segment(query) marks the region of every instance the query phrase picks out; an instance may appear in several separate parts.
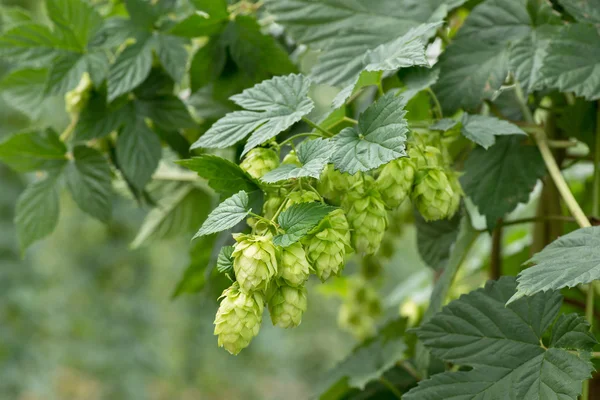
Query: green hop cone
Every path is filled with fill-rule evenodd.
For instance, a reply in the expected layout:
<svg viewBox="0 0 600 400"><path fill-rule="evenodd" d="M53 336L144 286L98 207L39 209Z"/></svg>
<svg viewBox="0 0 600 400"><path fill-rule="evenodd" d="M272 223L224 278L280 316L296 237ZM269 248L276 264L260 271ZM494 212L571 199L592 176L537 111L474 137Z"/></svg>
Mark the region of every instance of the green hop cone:
<svg viewBox="0 0 600 400"><path fill-rule="evenodd" d="M408 152L410 159L411 159L416 170L419 170L429 168L436 168L444 166L443 155L441 151L437 148L432 146L410 145Z"/></svg>
<svg viewBox="0 0 600 400"><path fill-rule="evenodd" d="M282 162L282 164L288 165L292 165L301 166L301 164L295 151L293 150L292 150L285 156Z"/></svg>
<svg viewBox="0 0 600 400"><path fill-rule="evenodd" d="M383 167L376 181L376 189L379 191L384 202L389 208L398 208L410 194L414 183L415 173L415 164L410 158L400 158L389 163Z"/></svg>
<svg viewBox="0 0 600 400"><path fill-rule="evenodd" d="M269 302L269 311L273 325L283 328L291 328L296 327L301 324L302 317L307 308L307 293L305 287L292 287L284 284L276 289Z"/></svg>
<svg viewBox="0 0 600 400"><path fill-rule="evenodd" d="M320 194L334 204L340 204L342 196L347 192L361 184L362 176L360 172L354 175L352 175L335 170L333 165L329 164L323 172L319 181L317 188Z"/></svg>
<svg viewBox="0 0 600 400"><path fill-rule="evenodd" d="M265 201L263 205L263 216L267 219L271 219L275 215L277 211L281 206L285 198L285 194L278 191L276 192L268 193Z"/></svg>
<svg viewBox="0 0 600 400"><path fill-rule="evenodd" d="M452 198L449 212L452 216L459 210L462 197L464 196L464 192L460 183L459 178L459 174L453 171L449 173L448 178L452 189L454 193Z"/></svg>
<svg viewBox="0 0 600 400"><path fill-rule="evenodd" d="M308 259L312 266L317 276L323 281L327 280L330 276L339 274L344 267L345 257L352 249L350 245L351 239L348 221L343 211L339 209L332 212L320 222L318 226L305 237L302 241L307 254Z"/></svg>
<svg viewBox="0 0 600 400"><path fill-rule="evenodd" d="M382 242L388 223L388 217L385 205L378 191L370 188L363 193L359 191L350 192L343 198L342 207L346 212L347 218L352 231L352 244L355 250L359 253L368 255L376 253ZM371 184L367 179L367 186Z"/></svg>
<svg viewBox="0 0 600 400"><path fill-rule="evenodd" d="M70 114L79 114L81 111L87 104L89 100L92 88L92 82L89 74L85 72L82 77L77 87L70 91L65 94L65 105L66 111Z"/></svg>
<svg viewBox="0 0 600 400"><path fill-rule="evenodd" d="M285 208L287 209L293 205L304 203L308 203L318 201L322 200L321 199L318 194L312 191L297 191L293 192L288 195L288 201Z"/></svg>
<svg viewBox="0 0 600 400"><path fill-rule="evenodd" d="M277 273L278 268L277 263L277 252L270 235L263 236L238 234L233 236L237 242L232 255L234 260L233 265L236 278L240 286L240 290L248 293L256 291L265 291L268 287L270 281Z"/></svg>
<svg viewBox="0 0 600 400"><path fill-rule="evenodd" d="M418 174L412 196L413 203L425 220L430 221L451 218L457 210L460 202L460 195L453 186L450 181L454 176L440 169L429 169Z"/></svg>
<svg viewBox="0 0 600 400"><path fill-rule="evenodd" d="M215 325L214 334L218 336L218 343L219 347L223 347L233 355L237 355L240 351L248 346L253 338L258 334L262 320L262 316L264 308L264 302L263 295L257 292L251 293L245 293L239 289L237 281L229 288L224 291L221 297L223 299L217 312L214 323Z"/></svg>
<svg viewBox="0 0 600 400"><path fill-rule="evenodd" d="M277 153L271 149L261 148L255 148L249 152L239 166L255 179L259 179L267 173L273 170L279 166L279 157Z"/></svg>
<svg viewBox="0 0 600 400"><path fill-rule="evenodd" d="M288 286L297 287L304 285L310 274L310 267L305 250L301 244L297 242L289 246L281 249L280 260L278 268L278 275Z"/></svg>

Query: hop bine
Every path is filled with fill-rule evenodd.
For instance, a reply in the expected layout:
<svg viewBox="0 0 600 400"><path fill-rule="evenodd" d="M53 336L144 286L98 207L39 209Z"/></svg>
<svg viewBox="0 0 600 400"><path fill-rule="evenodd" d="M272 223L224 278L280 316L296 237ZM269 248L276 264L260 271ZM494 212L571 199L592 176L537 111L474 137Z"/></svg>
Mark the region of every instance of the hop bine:
<svg viewBox="0 0 600 400"><path fill-rule="evenodd" d="M268 287L270 281L277 273L277 252L270 235L250 235L238 234L233 236L237 242L232 253L234 271L241 290L248 293L258 291L264 292Z"/></svg>

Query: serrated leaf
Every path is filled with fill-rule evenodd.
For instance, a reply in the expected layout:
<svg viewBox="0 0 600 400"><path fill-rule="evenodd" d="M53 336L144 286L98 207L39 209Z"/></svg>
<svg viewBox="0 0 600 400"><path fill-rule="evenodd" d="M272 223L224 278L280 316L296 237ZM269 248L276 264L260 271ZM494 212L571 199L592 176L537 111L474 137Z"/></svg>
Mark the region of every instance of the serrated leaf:
<svg viewBox="0 0 600 400"><path fill-rule="evenodd" d="M380 73L376 72L362 71L351 83L340 91L332 101L332 106L334 109L338 109L342 107L347 102L350 97L354 95L360 91L364 88L370 86L376 86L381 78Z"/></svg>
<svg viewBox="0 0 600 400"><path fill-rule="evenodd" d="M149 99L141 99L135 102L136 113L144 117L149 118L157 125L163 129L172 130L191 128L195 127L196 125L190 114L186 105L178 97L171 95L159 96Z"/></svg>
<svg viewBox="0 0 600 400"><path fill-rule="evenodd" d="M600 34L595 27L583 24L574 24L562 28L561 32L555 36L548 46L541 70L541 74L545 84L564 92L573 92L577 95L590 100L600 99Z"/></svg>
<svg viewBox="0 0 600 400"><path fill-rule="evenodd" d="M517 126L507 121L490 116L476 115L472 115L465 113L462 119L462 125L461 132L465 137L486 149L488 149L496 143L496 136L505 135L526 135L526 133Z"/></svg>
<svg viewBox="0 0 600 400"><path fill-rule="evenodd" d="M313 109L314 105L313 101L307 97L310 81L301 75L290 75L277 77L263 82L231 98L237 105L252 111L238 111L228 114L216 123L196 142L192 145L192 149L199 148L224 148L233 145L252 133L244 149L244 154L290 127Z"/></svg>
<svg viewBox="0 0 600 400"><path fill-rule="evenodd" d="M458 123L455 119L445 118L438 121L429 127L430 130L446 132L455 127Z"/></svg>
<svg viewBox="0 0 600 400"><path fill-rule="evenodd" d="M212 201L210 196L206 192L191 185L185 185L175 189L172 193L159 200L157 206L150 211L146 217L136 237L130 246L135 249L154 242L160 240L168 239L181 234L189 233L196 229L207 217L210 211Z"/></svg>
<svg viewBox="0 0 600 400"><path fill-rule="evenodd" d="M581 22L593 24L600 28L600 2L597 0L559 0L559 3L577 20Z"/></svg>
<svg viewBox="0 0 600 400"><path fill-rule="evenodd" d="M195 172L201 177L207 180L210 187L223 196L229 197L241 190L250 193L259 189L255 181L243 170L236 164L217 156L208 154L199 156L188 160L181 160L176 163Z"/></svg>
<svg viewBox="0 0 600 400"><path fill-rule="evenodd" d="M564 348L552 346L546 348L540 343L544 334L558 315L562 301L560 294L555 292L541 293L505 306L506 301L514 294L516 287L515 278L504 277L497 281L488 282L484 288L472 292L451 303L417 330L417 335L436 357L454 364L474 367L468 372L445 372L421 383L404 396L407 400L444 400L450 398L539 399L560 398L576 400L582 389L582 382L591 376L593 369L587 352L571 353ZM577 349L589 351L590 347Z"/></svg>
<svg viewBox="0 0 600 400"><path fill-rule="evenodd" d="M433 85L438 81L440 72L438 68L429 69L431 68L413 67L415 68L409 68L399 71L398 76L404 85L404 89L401 94L406 103L413 98L420 92L431 87Z"/></svg>
<svg viewBox="0 0 600 400"><path fill-rule="evenodd" d="M155 7L155 2L144 0L124 0L130 19L130 23L133 23L138 29L147 30L151 30L154 24L160 16Z"/></svg>
<svg viewBox="0 0 600 400"><path fill-rule="evenodd" d="M233 261L232 254L234 250L234 246L224 246L220 250L217 261L217 270L221 273L228 274L233 271Z"/></svg>
<svg viewBox="0 0 600 400"><path fill-rule="evenodd" d="M48 72L46 69L24 69L14 71L3 77L2 81L0 81L0 91L10 106L34 119L38 118L41 112L44 101L44 93Z"/></svg>
<svg viewBox="0 0 600 400"><path fill-rule="evenodd" d="M131 108L126 106L115 104L108 105L106 101L106 97L105 93L93 91L85 107L81 112L74 132L74 136L77 141L87 141L104 137L117 130L130 119L133 112Z"/></svg>
<svg viewBox="0 0 600 400"><path fill-rule="evenodd" d="M274 236L273 244L283 247L287 247L297 242L319 224L323 218L337 208L320 203L300 203L292 206L280 214L278 218L278 222L280 226L285 232L285 234Z"/></svg>
<svg viewBox="0 0 600 400"><path fill-rule="evenodd" d="M6 164L11 168L18 172L30 172L40 170L53 170L61 168L66 163L67 159L66 155L67 149L54 130L49 129L41 132L37 131L28 131L14 134L6 137L4 141L0 142L0 160Z"/></svg>
<svg viewBox="0 0 600 400"><path fill-rule="evenodd" d="M352 174L361 171L369 171L398 158L406 156L406 144L408 129L408 125L405 119L404 100L390 92L368 108L364 113L360 115L357 127L346 128L333 139L336 146L336 150L332 158L333 163L338 170Z"/></svg>
<svg viewBox="0 0 600 400"><path fill-rule="evenodd" d="M53 232L58 222L59 212L59 194L56 184L57 176L52 175L44 178L29 185L19 198L17 202L15 216L15 223L20 244L21 250L24 251L33 243L47 236Z"/></svg>
<svg viewBox="0 0 600 400"><path fill-rule="evenodd" d="M103 222L107 222L110 219L112 210L112 198L111 171L108 162L101 153L94 149L84 146L76 146L73 151L73 160L70 160L66 167L64 172L67 185L76 203L80 209L95 218Z"/></svg>
<svg viewBox="0 0 600 400"><path fill-rule="evenodd" d="M108 80L108 101L110 102L140 85L149 75L152 67L153 42L150 38L145 38L126 48L118 55L116 60L110 69Z"/></svg>
<svg viewBox="0 0 600 400"><path fill-rule="evenodd" d="M87 64L85 59L81 54L75 53L66 53L55 60L49 71L49 72L46 84L46 93L49 95L61 95L76 87L80 81L83 74L87 69Z"/></svg>
<svg viewBox="0 0 600 400"><path fill-rule="evenodd" d="M450 258L451 249L458 237L461 221L461 216L458 212L452 219L428 222L415 210L415 225L417 232L417 245L420 256L428 265L436 270L440 270L445 268Z"/></svg>
<svg viewBox="0 0 600 400"><path fill-rule="evenodd" d="M368 340L356 348L353 352L326 374L324 378L318 385L317 393L318 398L327 398L332 390L339 391L345 393L351 388L364 389L368 383L378 379L398 362L406 359L408 347L404 339L406 324L405 319L396 319L386 324L373 339Z"/></svg>
<svg viewBox="0 0 600 400"><path fill-rule="evenodd" d="M119 134L116 145L116 155L119 167L125 175L137 189L143 189L150 180L159 163L162 153L162 149L160 141L157 135L150 129L142 118L136 118L124 125Z"/></svg>
<svg viewBox="0 0 600 400"><path fill-rule="evenodd" d="M204 236L223 231L234 227L248 216L251 211L249 208L249 199L248 195L245 191L241 191L222 202L215 210L213 210L210 214L200 229L193 238L194 239Z"/></svg>
<svg viewBox="0 0 600 400"><path fill-rule="evenodd" d="M51 61L57 56L66 51L77 51L56 37L48 27L34 23L25 23L16 26L3 33L0 37L0 56L15 60L21 63L30 63L43 64Z"/></svg>
<svg viewBox="0 0 600 400"><path fill-rule="evenodd" d="M91 5L84 1L80 0L46 0L46 7L48 11L48 16L58 29L62 35L68 37L69 43L76 43L78 47L81 51L85 50L89 40L101 26L102 22L102 18Z"/></svg>
<svg viewBox="0 0 600 400"><path fill-rule="evenodd" d="M552 334L550 340L550 346L555 347L577 350L578 349L593 349L597 342L594 336L590 330L590 324L584 317L576 314L563 314L559 316L552 329Z"/></svg>
<svg viewBox="0 0 600 400"><path fill-rule="evenodd" d="M174 81L178 83L182 81L186 71L188 60L188 53L185 47L186 41L178 37L164 34L156 35L156 50L161 63L165 69L173 79Z"/></svg>
<svg viewBox="0 0 600 400"><path fill-rule="evenodd" d="M194 54L189 71L192 92L195 92L217 79L222 72L225 65L227 53L226 52L226 48L221 44L219 40L211 40L203 46Z"/></svg>
<svg viewBox="0 0 600 400"><path fill-rule="evenodd" d="M290 179L295 179L303 177L312 177L318 179L329 161L335 149L335 147L331 140L319 138L314 140L304 140L298 147L298 156L301 166L288 164L284 164L264 175L261 180L266 183L274 183Z"/></svg>
<svg viewBox="0 0 600 400"><path fill-rule="evenodd" d="M530 296L542 291L557 290L567 287L572 287L580 284L589 283L600 278L600 227L591 227L577 230L557 239L530 259L528 263L535 266L523 270L518 276L518 290L511 302L524 296Z"/></svg>
<svg viewBox="0 0 600 400"><path fill-rule="evenodd" d="M519 203L526 203L538 180L545 176L546 172L545 166L537 147L523 145L521 137L514 137L498 137L495 145L488 150L479 147L473 150L465 164L465 173L460 180L466 194L478 208L479 212L486 217L488 229L493 229L498 219L515 209Z"/></svg>

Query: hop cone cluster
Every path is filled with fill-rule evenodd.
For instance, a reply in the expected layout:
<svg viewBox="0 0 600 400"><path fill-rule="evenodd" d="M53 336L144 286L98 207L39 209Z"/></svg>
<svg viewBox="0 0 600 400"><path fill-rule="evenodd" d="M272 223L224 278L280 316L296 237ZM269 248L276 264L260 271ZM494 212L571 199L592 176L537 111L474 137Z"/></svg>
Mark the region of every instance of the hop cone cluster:
<svg viewBox="0 0 600 400"><path fill-rule="evenodd" d="M276 289L269 302L269 311L273 325L283 328L290 328L297 327L301 322L303 314L307 308L307 293L304 286L294 287L283 284Z"/></svg>
<svg viewBox="0 0 600 400"><path fill-rule="evenodd" d="M248 153L240 165L241 168L254 178L258 179L262 177L267 173L273 170L279 166L279 157L277 153L271 149L261 148L255 148Z"/></svg>
<svg viewBox="0 0 600 400"><path fill-rule="evenodd" d="M347 297L340 308L338 316L338 324L344 329L350 332L359 340L363 340L372 336L376 333L376 319L382 315L382 306L380 298L377 292L368 282L361 278L357 278L350 283L350 289Z"/></svg>
<svg viewBox="0 0 600 400"><path fill-rule="evenodd" d="M295 243L282 249L281 252L278 274L279 278L288 285L294 287L298 287L303 286L310 274L310 267L305 250L300 243Z"/></svg>
<svg viewBox="0 0 600 400"><path fill-rule="evenodd" d="M351 251L350 241L351 241L349 224L343 211L338 209L329 214L311 233L304 238L302 242L306 250L308 258L314 269L317 276L323 281L327 280L330 276L339 274L343 268L346 254Z"/></svg>
<svg viewBox="0 0 600 400"><path fill-rule="evenodd" d="M389 208L397 208L403 203L405 199L409 197L414 183L415 175L415 165L411 158L400 158L389 163L383 167L376 182L376 188L379 191L384 202Z"/></svg>
<svg viewBox="0 0 600 400"><path fill-rule="evenodd" d="M442 170L438 169L429 169L418 176L412 196L413 203L425 220L429 221L433 221L452 217L457 210L460 202L461 193L450 183L454 176Z"/></svg>
<svg viewBox="0 0 600 400"><path fill-rule="evenodd" d="M277 252L270 235L258 236L260 235L235 235L237 243L232 254L234 271L241 290L248 293L258 291L264 292L268 287L269 282L277 273Z"/></svg>
<svg viewBox="0 0 600 400"><path fill-rule="evenodd" d="M264 308L264 302L263 295L257 292L251 293L246 293L241 291L238 284L234 283L231 287L225 290L221 296L222 300L214 322L215 325L214 334L218 336L218 343L219 347L223 347L233 355L237 355L240 351L248 346L253 338L258 334L262 320L262 316Z"/></svg>

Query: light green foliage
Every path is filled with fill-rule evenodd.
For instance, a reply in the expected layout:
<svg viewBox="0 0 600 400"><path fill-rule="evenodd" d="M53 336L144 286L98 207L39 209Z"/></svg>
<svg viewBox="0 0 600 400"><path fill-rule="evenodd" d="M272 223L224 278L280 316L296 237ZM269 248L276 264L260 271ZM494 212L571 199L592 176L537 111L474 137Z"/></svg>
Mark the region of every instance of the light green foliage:
<svg viewBox="0 0 600 400"><path fill-rule="evenodd" d="M349 284L349 292L339 310L338 319L340 326L354 335L357 339L362 341L375 335L376 331L376 319L382 315L383 307L379 295L375 289L368 282L361 278L357 278L352 280Z"/></svg>

